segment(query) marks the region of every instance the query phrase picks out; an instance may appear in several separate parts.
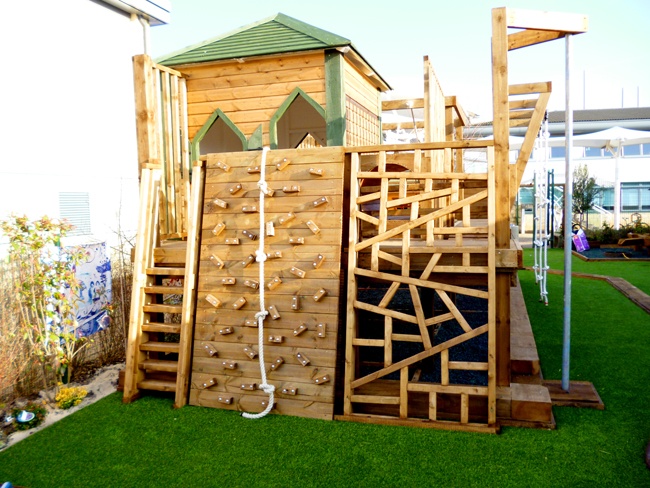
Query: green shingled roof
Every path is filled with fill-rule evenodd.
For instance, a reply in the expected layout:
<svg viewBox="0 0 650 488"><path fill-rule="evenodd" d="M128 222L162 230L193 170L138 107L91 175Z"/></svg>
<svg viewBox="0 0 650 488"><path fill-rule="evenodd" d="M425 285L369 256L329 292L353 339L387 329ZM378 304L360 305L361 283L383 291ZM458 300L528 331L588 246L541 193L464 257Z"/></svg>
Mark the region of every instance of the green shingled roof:
<svg viewBox="0 0 650 488"><path fill-rule="evenodd" d="M351 46L350 40L310 25L278 12L276 16L268 18L226 34L162 57L156 61L165 65L177 65L272 54L335 48L340 47Z"/></svg>

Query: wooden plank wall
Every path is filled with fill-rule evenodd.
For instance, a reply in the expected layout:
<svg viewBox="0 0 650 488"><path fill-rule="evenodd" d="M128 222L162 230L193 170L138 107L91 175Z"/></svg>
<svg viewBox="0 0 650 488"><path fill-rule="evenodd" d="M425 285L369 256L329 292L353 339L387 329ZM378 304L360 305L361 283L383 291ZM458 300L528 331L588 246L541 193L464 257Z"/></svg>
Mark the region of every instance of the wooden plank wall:
<svg viewBox="0 0 650 488"><path fill-rule="evenodd" d="M381 143L381 126L380 122L381 108L381 92L368 81L366 77L355 68L347 59L344 65L346 108L346 145L350 146L373 145Z"/></svg>
<svg viewBox="0 0 650 488"><path fill-rule="evenodd" d="M271 314L265 321L265 343L264 352L268 382L276 387L276 407L273 413L328 419L333 417L334 389L340 284L344 152L342 147L269 151L267 157L266 180L275 193L265 199L265 221L274 223L275 236L266 236L265 251L270 257L265 264L265 282L251 289L258 280L259 263L246 263L258 248L259 241L248 236L259 234L259 213L251 210L260 203L257 184L260 175L248 171L261 163L261 152L224 153L207 156L206 178L190 403L194 405L257 412L264 410L268 395L250 385L260 385L259 359L248 355L258 353L258 330L254 316L259 310L259 287L265 287L265 304ZM301 364L301 357L310 361L305 365ZM271 367L281 358L279 367ZM276 311L280 318L272 318Z"/></svg>
<svg viewBox="0 0 650 488"><path fill-rule="evenodd" d="M276 57L250 58L239 61L233 60L197 65L178 66L188 77L188 97L189 137L192 139L214 111L219 107L248 138L262 124L264 145L269 145L269 123L272 116L296 87L300 88L322 106L325 107L325 79L324 56L322 52L293 55L284 55Z"/></svg>

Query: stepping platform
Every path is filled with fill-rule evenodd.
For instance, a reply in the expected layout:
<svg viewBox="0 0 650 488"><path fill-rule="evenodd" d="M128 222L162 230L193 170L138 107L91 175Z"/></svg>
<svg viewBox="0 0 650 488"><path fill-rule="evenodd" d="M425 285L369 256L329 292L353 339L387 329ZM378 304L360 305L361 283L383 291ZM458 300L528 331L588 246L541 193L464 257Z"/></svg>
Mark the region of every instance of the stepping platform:
<svg viewBox="0 0 650 488"><path fill-rule="evenodd" d="M584 381L570 381L569 386L569 391L565 392L562 388L560 380L543 380L543 386L547 388L553 405L560 406L568 406L584 408L591 408L600 410L604 410L605 406L592 383Z"/></svg>
<svg viewBox="0 0 650 488"><path fill-rule="evenodd" d="M511 288L510 314L511 320L511 371L513 375L530 375L532 376L540 374L540 362L533 333L527 311L521 287L519 285Z"/></svg>

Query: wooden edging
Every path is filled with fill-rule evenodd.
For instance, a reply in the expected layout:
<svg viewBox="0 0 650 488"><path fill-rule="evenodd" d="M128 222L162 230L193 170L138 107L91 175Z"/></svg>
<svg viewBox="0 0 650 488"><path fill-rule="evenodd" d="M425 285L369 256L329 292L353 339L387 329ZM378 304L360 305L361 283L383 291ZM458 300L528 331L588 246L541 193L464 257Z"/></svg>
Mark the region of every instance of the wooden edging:
<svg viewBox="0 0 650 488"><path fill-rule="evenodd" d="M647 313L650 314L650 297L645 293L624 279L619 277L613 277L602 275L572 272L572 277L582 278L595 280L606 281L617 290ZM564 270L547 270L548 273L558 275L564 275ZM533 271L532 267L525 267L524 270Z"/></svg>

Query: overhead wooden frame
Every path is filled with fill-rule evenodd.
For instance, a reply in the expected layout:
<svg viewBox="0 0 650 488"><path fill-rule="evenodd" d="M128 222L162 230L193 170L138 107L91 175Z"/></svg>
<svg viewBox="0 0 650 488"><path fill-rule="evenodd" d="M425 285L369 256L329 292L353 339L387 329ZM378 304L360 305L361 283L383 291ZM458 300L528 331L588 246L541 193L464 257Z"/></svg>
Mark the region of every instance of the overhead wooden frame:
<svg viewBox="0 0 650 488"><path fill-rule="evenodd" d="M492 10L492 70L493 92L493 128L495 152L496 197L496 249L507 249L510 242L510 215L520 179L541 124L550 92L550 83L547 87L531 84L527 89L518 85L510 86L508 78L508 52L517 49L565 37L566 35L579 34L587 31L588 21L586 15L512 9L503 7ZM499 274L496 286L498 299L496 316L497 328L498 386L510 386L510 325L509 318L510 284L508 276ZM509 141L510 129L513 125L528 128L517 165L512 169L509 164ZM512 107L510 103L510 94L539 92L535 100L519 101ZM533 109L528 114L519 112L528 109ZM510 33L509 29L521 29Z"/></svg>

